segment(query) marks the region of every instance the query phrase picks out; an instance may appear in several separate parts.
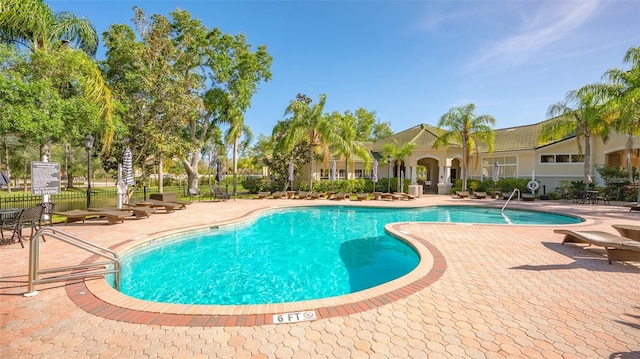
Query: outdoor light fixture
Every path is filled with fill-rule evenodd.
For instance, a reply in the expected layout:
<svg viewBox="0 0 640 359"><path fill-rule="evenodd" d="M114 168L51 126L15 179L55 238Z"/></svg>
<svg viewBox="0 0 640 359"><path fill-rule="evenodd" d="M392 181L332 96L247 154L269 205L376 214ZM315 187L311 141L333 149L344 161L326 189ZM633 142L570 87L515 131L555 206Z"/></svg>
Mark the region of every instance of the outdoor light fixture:
<svg viewBox="0 0 640 359"><path fill-rule="evenodd" d="M392 192L390 191L391 177L391 168L390 164L392 159L390 153L387 157L388 169L388 193Z"/></svg>
<svg viewBox="0 0 640 359"><path fill-rule="evenodd" d="M84 142L85 148L87 152L87 209L91 208L91 151L93 147L95 138L91 134L87 134L84 138Z"/></svg>

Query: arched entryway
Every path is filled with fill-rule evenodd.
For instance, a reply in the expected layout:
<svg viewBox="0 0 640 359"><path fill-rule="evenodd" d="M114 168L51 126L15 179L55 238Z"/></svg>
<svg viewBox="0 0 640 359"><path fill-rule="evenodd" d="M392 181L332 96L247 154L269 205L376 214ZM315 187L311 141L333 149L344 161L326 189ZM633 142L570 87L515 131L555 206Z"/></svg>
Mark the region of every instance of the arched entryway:
<svg viewBox="0 0 640 359"><path fill-rule="evenodd" d="M427 158L422 158L417 161L416 178L416 183L423 185L423 193L437 193L437 185L439 177L439 162L436 158L426 157Z"/></svg>

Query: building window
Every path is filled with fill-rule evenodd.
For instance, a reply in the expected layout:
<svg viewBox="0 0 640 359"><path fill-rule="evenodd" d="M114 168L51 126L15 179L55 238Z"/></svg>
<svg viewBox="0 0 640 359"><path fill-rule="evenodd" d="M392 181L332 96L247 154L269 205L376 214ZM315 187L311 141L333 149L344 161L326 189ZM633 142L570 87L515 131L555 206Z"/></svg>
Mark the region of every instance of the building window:
<svg viewBox="0 0 640 359"><path fill-rule="evenodd" d="M540 155L540 163L558 163L562 164L567 163L584 163L584 156L576 154L546 154L544 155Z"/></svg>
<svg viewBox="0 0 640 359"><path fill-rule="evenodd" d="M540 162L543 163L554 163L555 161L555 156L553 155L541 155Z"/></svg>
<svg viewBox="0 0 640 359"><path fill-rule="evenodd" d="M499 178L515 178L517 173L517 156L505 156L503 157L487 157L483 158L483 170L483 176L487 178L492 178L494 170L495 164L498 163L498 170Z"/></svg>

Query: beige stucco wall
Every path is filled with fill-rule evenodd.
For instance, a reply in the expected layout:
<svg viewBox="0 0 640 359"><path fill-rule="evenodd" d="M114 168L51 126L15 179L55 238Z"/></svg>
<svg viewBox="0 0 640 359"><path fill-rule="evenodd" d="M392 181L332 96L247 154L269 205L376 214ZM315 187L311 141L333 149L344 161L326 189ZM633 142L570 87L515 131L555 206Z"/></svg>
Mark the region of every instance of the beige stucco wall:
<svg viewBox="0 0 640 359"><path fill-rule="evenodd" d="M541 163L541 155L579 155L577 140L573 139L564 141L535 150L513 151L504 151L487 154L473 155L469 172L469 177L478 179L487 177L482 172L482 158L487 157L512 156L517 157L517 178L530 178L534 170L536 180L547 187L547 192L553 191L562 181L583 180L584 163ZM406 159L407 177L415 179L416 167L419 161L431 165L431 174L433 184L441 182L441 177L446 176L445 167L448 158L456 163L455 159L461 160L462 156L459 147L443 147L436 149L429 147L418 148ZM627 139L626 135L620 135L613 132L605 144L599 136L592 137L590 171L595 181L601 186L602 182L597 173L596 168L606 165L617 165L624 166L624 160L622 155ZM387 178L388 169L386 161L380 160L378 174L379 178ZM365 169L362 161L355 161L354 166L350 165L347 178L354 178L354 169ZM316 163L316 178L319 178L319 169L327 167L320 163ZM307 180L308 176L308 167L302 170L302 178L296 178ZM633 165L637 166L638 161L637 156L633 155ZM460 168L456 168L458 179L460 176ZM341 169L345 167L342 162L337 168ZM640 138L635 138L635 143L640 143ZM476 156L479 156L480 162L475 160ZM392 178L396 175L392 173Z"/></svg>

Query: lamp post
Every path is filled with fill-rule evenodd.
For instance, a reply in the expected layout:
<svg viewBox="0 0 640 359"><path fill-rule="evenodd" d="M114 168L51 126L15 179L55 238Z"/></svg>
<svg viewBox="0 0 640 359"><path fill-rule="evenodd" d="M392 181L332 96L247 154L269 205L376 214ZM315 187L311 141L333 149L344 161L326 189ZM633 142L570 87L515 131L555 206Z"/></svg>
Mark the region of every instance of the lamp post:
<svg viewBox="0 0 640 359"><path fill-rule="evenodd" d="M94 138L91 134L87 134L84 138L84 142L85 148L87 152L87 203L87 209L91 208L91 151L93 147L94 143Z"/></svg>
<svg viewBox="0 0 640 359"><path fill-rule="evenodd" d="M391 175L391 168L390 164L392 159L390 153L387 157L388 169L388 193L392 192L390 191Z"/></svg>

